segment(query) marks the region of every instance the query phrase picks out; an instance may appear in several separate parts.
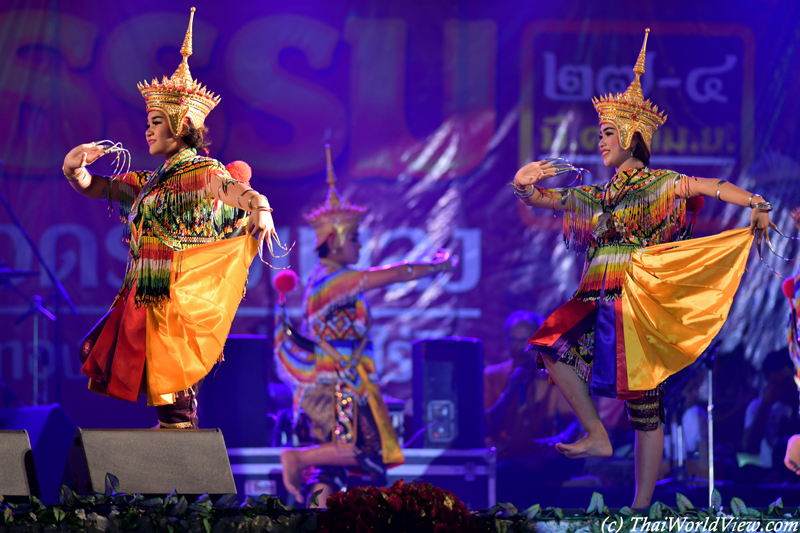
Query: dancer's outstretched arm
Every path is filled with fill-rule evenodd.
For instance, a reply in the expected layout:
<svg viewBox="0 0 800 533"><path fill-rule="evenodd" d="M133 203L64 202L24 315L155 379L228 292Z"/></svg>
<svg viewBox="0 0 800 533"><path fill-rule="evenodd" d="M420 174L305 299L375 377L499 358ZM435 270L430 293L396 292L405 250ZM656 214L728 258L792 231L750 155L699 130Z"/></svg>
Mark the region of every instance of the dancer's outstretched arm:
<svg viewBox="0 0 800 533"><path fill-rule="evenodd" d="M366 282L363 290L367 290L386 286L394 283L411 281L423 278L442 272L450 272L454 269L448 252L437 256L430 262L405 262L379 267L369 268Z"/></svg>
<svg viewBox="0 0 800 533"><path fill-rule="evenodd" d="M768 213L773 207L757 193L751 193L725 180L693 177L685 177L676 184L676 196L683 198L689 198L704 195L732 204L751 208L750 233L757 234L759 244L763 236L768 239L768 229L776 226L770 221Z"/></svg>
<svg viewBox="0 0 800 533"><path fill-rule="evenodd" d="M216 198L229 206L249 211L248 233L259 241L259 246L265 242L272 253L272 239L276 238L275 227L272 215L272 209L266 196L257 192L243 183L236 181L223 181L218 175L212 175L210 184L212 197Z"/></svg>

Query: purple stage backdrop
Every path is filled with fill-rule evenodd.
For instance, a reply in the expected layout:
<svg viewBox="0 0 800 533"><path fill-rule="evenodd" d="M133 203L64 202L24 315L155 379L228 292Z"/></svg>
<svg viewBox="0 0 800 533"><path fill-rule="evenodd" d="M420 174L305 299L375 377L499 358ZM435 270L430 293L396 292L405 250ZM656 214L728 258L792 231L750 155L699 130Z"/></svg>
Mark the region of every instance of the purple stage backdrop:
<svg viewBox="0 0 800 533"><path fill-rule="evenodd" d="M376 360L387 393L407 400L411 393L411 344L416 338L455 335L482 338L488 363L504 357L504 316L518 308L547 314L572 294L583 262L562 245L560 214L523 208L507 187L517 168L528 161L560 154L591 171L594 182L611 177L597 155L597 119L590 97L627 88L646 27L651 27L643 89L670 117L654 138L652 166L673 168L686 174L727 179L762 194L777 207L776 222L796 234L788 211L800 204L800 119L800 11L795 1L652 2L519 2L385 1L215 2L63 2L6 0L0 8L0 190L81 312L77 317L60 304L59 327L43 317L38 324L43 351L38 403L60 402L76 423L83 426L148 426L156 419L142 407L89 394L77 357L79 340L109 306L122 280L127 251L119 221L104 203L83 198L69 188L60 171L65 152L80 143L112 138L131 150L134 169L154 169L161 161L147 154L144 106L135 83L174 72L191 5L196 5L191 73L223 99L209 117L212 156L226 163L241 158L253 167L253 187L269 195L282 241L297 243L292 254L272 264L294 268L304 280L314 264L313 235L301 215L325 200L324 143L330 142L341 191L348 200L369 206L362 233L362 267L422 257L443 246L461 259L454 277L395 286L369 295L374 308ZM14 277L0 292L0 379L26 403L32 402L32 316L20 319L34 294L48 299L55 291L27 242L5 211L0 210L0 258L8 268L38 271L34 277ZM748 357L758 362L766 352L785 345L788 304L780 295L780 280L759 264L755 252L724 332L727 349L744 342ZM275 298L269 266L253 263L246 297L233 324L233 333L272 333ZM747 212L707 201L697 228L701 235L747 224ZM290 312L299 320L301 291L289 299ZM776 249L793 256L797 248L776 237ZM770 261L784 275L793 268L772 257ZM93 170L108 171L102 160Z"/></svg>

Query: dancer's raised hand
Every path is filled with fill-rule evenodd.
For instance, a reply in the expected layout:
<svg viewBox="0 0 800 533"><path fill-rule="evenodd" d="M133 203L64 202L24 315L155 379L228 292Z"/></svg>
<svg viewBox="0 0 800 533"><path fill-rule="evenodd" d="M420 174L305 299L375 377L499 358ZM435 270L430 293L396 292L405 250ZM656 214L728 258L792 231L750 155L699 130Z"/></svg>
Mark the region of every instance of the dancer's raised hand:
<svg viewBox="0 0 800 533"><path fill-rule="evenodd" d="M453 273L457 264L457 262L452 256L449 251L442 249L435 254L431 260L430 264L432 267L434 273Z"/></svg>
<svg viewBox="0 0 800 533"><path fill-rule="evenodd" d="M76 174L80 169L93 163L105 154L105 147L94 143L87 143L75 147L65 156L63 168L64 173L70 175Z"/></svg>
<svg viewBox="0 0 800 533"><path fill-rule="evenodd" d="M543 159L542 161L532 162L519 169L515 176L514 181L515 186L520 189L524 189L539 182L539 181L556 176L560 171L553 163Z"/></svg>

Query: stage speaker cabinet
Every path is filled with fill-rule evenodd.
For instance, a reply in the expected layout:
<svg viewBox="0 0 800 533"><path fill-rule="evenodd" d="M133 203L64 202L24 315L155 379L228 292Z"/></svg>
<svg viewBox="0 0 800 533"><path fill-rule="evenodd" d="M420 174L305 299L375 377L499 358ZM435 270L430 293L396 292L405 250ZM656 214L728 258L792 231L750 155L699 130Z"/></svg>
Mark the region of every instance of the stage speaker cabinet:
<svg viewBox="0 0 800 533"><path fill-rule="evenodd" d="M26 500L30 496L41 497L35 469L32 451L27 431L23 430L0 430L0 493L6 499L11 501L18 500Z"/></svg>
<svg viewBox="0 0 800 533"><path fill-rule="evenodd" d="M203 382L198 395L198 415L201 427L222 429L227 445L231 447L257 447L264 446L269 442L267 413L273 411L268 392L270 365L273 356L272 345L266 335L229 335L224 348L225 360L210 372Z"/></svg>
<svg viewBox="0 0 800 533"><path fill-rule="evenodd" d="M217 429L84 429L78 428L75 432L62 482L76 492L83 495L104 492L106 473L118 477L121 492L148 495L166 495L174 490L190 499L206 494L213 496L231 493L237 493L224 440L221 431Z"/></svg>
<svg viewBox="0 0 800 533"><path fill-rule="evenodd" d="M413 368L413 424L414 432L424 431L422 437L416 437L411 447L467 449L484 447L483 428L483 353L481 340L472 338L449 337L434 339L419 339L412 344Z"/></svg>
<svg viewBox="0 0 800 533"><path fill-rule="evenodd" d="M0 409L0 430L26 430L37 466L38 487L41 492L41 501L46 504L52 504L58 502L58 494L61 484L61 477L67 458L67 454L76 426L57 403L44 406L24 407L13 409ZM0 476L4 468L4 455L0 455Z"/></svg>

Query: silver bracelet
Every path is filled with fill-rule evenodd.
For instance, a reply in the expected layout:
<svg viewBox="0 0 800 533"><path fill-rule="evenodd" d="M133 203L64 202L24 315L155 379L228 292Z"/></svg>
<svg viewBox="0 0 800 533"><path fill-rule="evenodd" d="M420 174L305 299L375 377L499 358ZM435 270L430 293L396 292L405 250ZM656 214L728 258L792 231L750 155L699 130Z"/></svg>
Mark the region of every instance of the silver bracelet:
<svg viewBox="0 0 800 533"><path fill-rule="evenodd" d="M720 186L725 183L727 183L727 180L726 180L722 179L724 180L719 180L717 184L716 199L719 201L721 201L720 195L721 191L720 190Z"/></svg>
<svg viewBox="0 0 800 533"><path fill-rule="evenodd" d="M526 192L517 188L516 184L512 183L512 189L515 196L520 199L526 199L531 197L536 189L534 185L529 185L530 189Z"/></svg>
<svg viewBox="0 0 800 533"><path fill-rule="evenodd" d="M77 174L68 175L62 166L62 172L67 180L67 181L72 182L78 182L82 180L86 173L89 173L84 166L79 168Z"/></svg>
<svg viewBox="0 0 800 533"><path fill-rule="evenodd" d="M258 193L253 189L247 189L249 190L244 192L249 192L251 191L255 193L254 195L250 196L249 200L248 201L248 205L251 212L254 208L252 204L252 200L260 196L265 198L266 202L266 207L269 208L269 204L268 200L266 196Z"/></svg>
<svg viewBox="0 0 800 533"><path fill-rule="evenodd" d="M241 202L241 198L243 198L247 193L251 191L256 192L251 188L247 188L241 193L237 199L237 205L238 203L240 209L246 209L242 206ZM250 202L249 204L248 202L249 210L252 211L252 206ZM252 197L250 197L250 201L251 203Z"/></svg>
<svg viewBox="0 0 800 533"><path fill-rule="evenodd" d="M763 201L763 197L760 194L756 193L754 193L750 195L748 202L748 207L753 208L754 208L754 204L753 206L752 201L755 197L758 197L762 199Z"/></svg>
<svg viewBox="0 0 800 533"><path fill-rule="evenodd" d="M758 210L760 212L769 212L773 210L773 207L771 203L765 201L763 202L756 202L753 207L753 208Z"/></svg>

